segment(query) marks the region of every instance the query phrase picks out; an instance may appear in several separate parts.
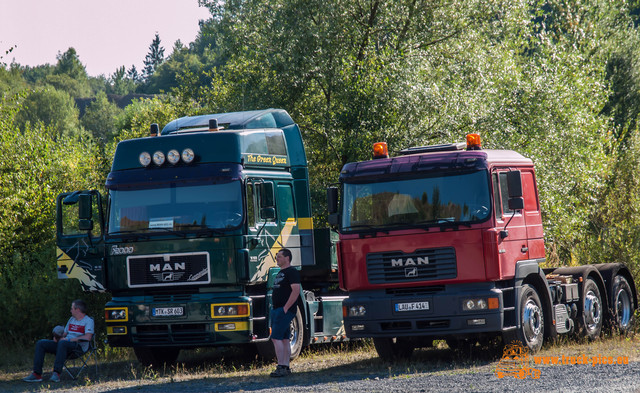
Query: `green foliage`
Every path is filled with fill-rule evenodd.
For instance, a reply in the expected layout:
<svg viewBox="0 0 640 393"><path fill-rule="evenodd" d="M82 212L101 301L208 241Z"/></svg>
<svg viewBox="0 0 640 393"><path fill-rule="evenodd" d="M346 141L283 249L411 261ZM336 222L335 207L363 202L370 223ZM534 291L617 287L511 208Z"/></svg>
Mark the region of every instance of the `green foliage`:
<svg viewBox="0 0 640 393"><path fill-rule="evenodd" d="M96 141L103 145L114 138L119 131L116 125L116 120L122 111L118 106L109 101L105 93L99 93L96 97L95 101L89 104L84 115L81 119L81 123L84 128L91 133Z"/></svg>
<svg viewBox="0 0 640 393"><path fill-rule="evenodd" d="M29 125L36 126L40 124L47 128L47 132L51 132L55 138L62 136L68 136L82 134L79 129L78 110L72 97L68 93L56 89L52 87L40 88L28 92L21 103L21 107L15 119L17 125L23 130L29 128Z"/></svg>
<svg viewBox="0 0 640 393"><path fill-rule="evenodd" d="M8 98L4 97L0 106L0 156L4 158L0 162L0 261L0 307L3 311L0 320L5 334L2 341L22 342L47 335L54 325L64 323L68 318L68 306L74 298L85 297L76 283L58 281L55 269L55 198L61 191L98 187L98 178L104 184L104 175L95 175L93 162L98 155L95 147L90 141L63 134L57 136L55 131L42 125L35 126L25 125L20 129L13 120L18 115L16 97Z"/></svg>

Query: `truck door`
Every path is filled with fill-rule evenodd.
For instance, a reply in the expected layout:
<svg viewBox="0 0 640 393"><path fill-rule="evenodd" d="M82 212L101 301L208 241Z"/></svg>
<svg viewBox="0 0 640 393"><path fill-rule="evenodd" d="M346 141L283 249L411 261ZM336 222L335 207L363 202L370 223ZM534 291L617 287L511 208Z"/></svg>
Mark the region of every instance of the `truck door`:
<svg viewBox="0 0 640 393"><path fill-rule="evenodd" d="M516 261L529 259L527 229L523 212L510 210L508 205L509 193L507 177L508 169L498 169L493 171L492 177L494 200L494 208L496 212L496 224L498 229L502 228L508 231L508 235L500 240L498 246L500 269L502 277L515 275L515 263Z"/></svg>
<svg viewBox="0 0 640 393"><path fill-rule="evenodd" d="M93 292L102 292L106 291L104 231L104 218L101 197L98 191L93 190L59 194L57 199L56 208L56 244L57 270L59 279L78 279L84 291Z"/></svg>
<svg viewBox="0 0 640 393"><path fill-rule="evenodd" d="M249 273L250 281L254 282L267 281L270 267L276 267L275 254L277 250L276 240L278 239L279 231L276 213L276 202L274 186L273 182L260 179L247 179L246 184L247 208L247 239L249 251Z"/></svg>

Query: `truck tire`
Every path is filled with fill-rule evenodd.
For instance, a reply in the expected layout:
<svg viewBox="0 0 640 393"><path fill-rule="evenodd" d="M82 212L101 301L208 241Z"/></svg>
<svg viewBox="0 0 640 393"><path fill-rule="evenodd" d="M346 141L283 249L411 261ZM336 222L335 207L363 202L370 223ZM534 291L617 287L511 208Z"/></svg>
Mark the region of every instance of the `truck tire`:
<svg viewBox="0 0 640 393"><path fill-rule="evenodd" d="M299 307L297 307L296 315L292 321L290 327L290 337L291 361L299 356L303 348L305 340L305 331L302 313Z"/></svg>
<svg viewBox="0 0 640 393"><path fill-rule="evenodd" d="M521 288L521 292L519 308L521 327L516 329L508 331L503 333L503 339L505 346L514 341L519 342L523 347L527 347L532 353L539 351L543 345L544 337L544 322L545 324L544 314L540 298L535 288L528 284L524 284Z"/></svg>
<svg viewBox="0 0 640 393"><path fill-rule="evenodd" d="M304 325L302 315L300 308L297 308L296 316L293 319L290 325L290 339L289 337L291 352L291 360L297 358L300 354L304 345L305 333ZM258 353L261 358L266 361L270 361L276 358L275 350L272 341L268 339L268 341L259 342L255 344Z"/></svg>
<svg viewBox="0 0 640 393"><path fill-rule="evenodd" d="M635 310L632 290L625 277L619 275L615 277L613 284L611 304L611 326L621 334L626 334L632 329L634 322L634 312Z"/></svg>
<svg viewBox="0 0 640 393"><path fill-rule="evenodd" d="M381 359L390 361L392 360L409 358L413 352L414 347L409 340L404 340L401 338L373 338L375 348L378 354Z"/></svg>
<svg viewBox="0 0 640 393"><path fill-rule="evenodd" d="M578 321L579 323L579 330L581 334L585 335L588 339L593 340L597 339L600 335L603 323L603 317L602 298L597 285L594 280L589 278L585 280L582 299L582 307L581 314Z"/></svg>
<svg viewBox="0 0 640 393"><path fill-rule="evenodd" d="M180 348L168 348L154 347L148 348L138 347L134 347L134 352L139 362L145 367L162 368L165 364L169 366L175 363L180 351Z"/></svg>

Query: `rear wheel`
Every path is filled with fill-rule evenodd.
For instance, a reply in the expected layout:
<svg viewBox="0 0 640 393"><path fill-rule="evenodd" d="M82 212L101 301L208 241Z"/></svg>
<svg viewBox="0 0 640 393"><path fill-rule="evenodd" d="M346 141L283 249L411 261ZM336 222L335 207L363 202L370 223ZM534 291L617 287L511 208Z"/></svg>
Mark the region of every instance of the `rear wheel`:
<svg viewBox="0 0 640 393"><path fill-rule="evenodd" d="M297 307L296 315L291 322L290 327L290 334L289 341L291 352L291 359L297 358L300 354L305 344L305 336L304 325L301 310ZM268 341L259 342L255 344L259 355L262 359L268 361L276 358L275 350L272 341L268 339Z"/></svg>
<svg viewBox="0 0 640 393"><path fill-rule="evenodd" d="M379 356L381 358L385 360L392 360L405 358L409 358L413 352L415 346L408 339L398 338L373 338L374 345Z"/></svg>
<svg viewBox="0 0 640 393"><path fill-rule="evenodd" d="M626 279L622 276L616 276L613 286L611 307L612 311L611 325L622 334L624 334L630 331L633 325L634 306L633 293Z"/></svg>
<svg viewBox="0 0 640 393"><path fill-rule="evenodd" d="M134 347L134 352L138 360L142 365L156 368L160 368L165 364L169 366L175 363L181 349L175 348L164 348L152 347L150 348Z"/></svg>
<svg viewBox="0 0 640 393"><path fill-rule="evenodd" d="M581 312L581 316L579 319L581 333L591 340L599 338L603 323L603 317L602 300L600 292L595 282L591 279L587 279L584 285L582 302L583 306Z"/></svg>
<svg viewBox="0 0 640 393"><path fill-rule="evenodd" d="M521 325L520 328L503 333L503 340L506 346L514 341L519 342L522 346L526 347L532 352L536 352L540 350L542 346L544 338L544 314L541 302L538 294L535 288L528 284L524 284L521 289L520 304L519 308Z"/></svg>

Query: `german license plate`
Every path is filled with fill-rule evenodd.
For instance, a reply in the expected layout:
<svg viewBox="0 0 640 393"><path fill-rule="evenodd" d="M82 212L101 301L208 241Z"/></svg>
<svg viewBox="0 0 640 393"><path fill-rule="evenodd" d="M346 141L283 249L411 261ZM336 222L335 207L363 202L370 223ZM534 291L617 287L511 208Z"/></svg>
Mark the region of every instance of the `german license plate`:
<svg viewBox="0 0 640 393"><path fill-rule="evenodd" d="M152 315L155 316L182 316L184 313L184 308L182 307L162 307L158 308L152 308Z"/></svg>
<svg viewBox="0 0 640 393"><path fill-rule="evenodd" d="M401 312L406 311L418 311L429 310L429 305L430 307L428 300L423 302L400 303L395 303L395 311Z"/></svg>

